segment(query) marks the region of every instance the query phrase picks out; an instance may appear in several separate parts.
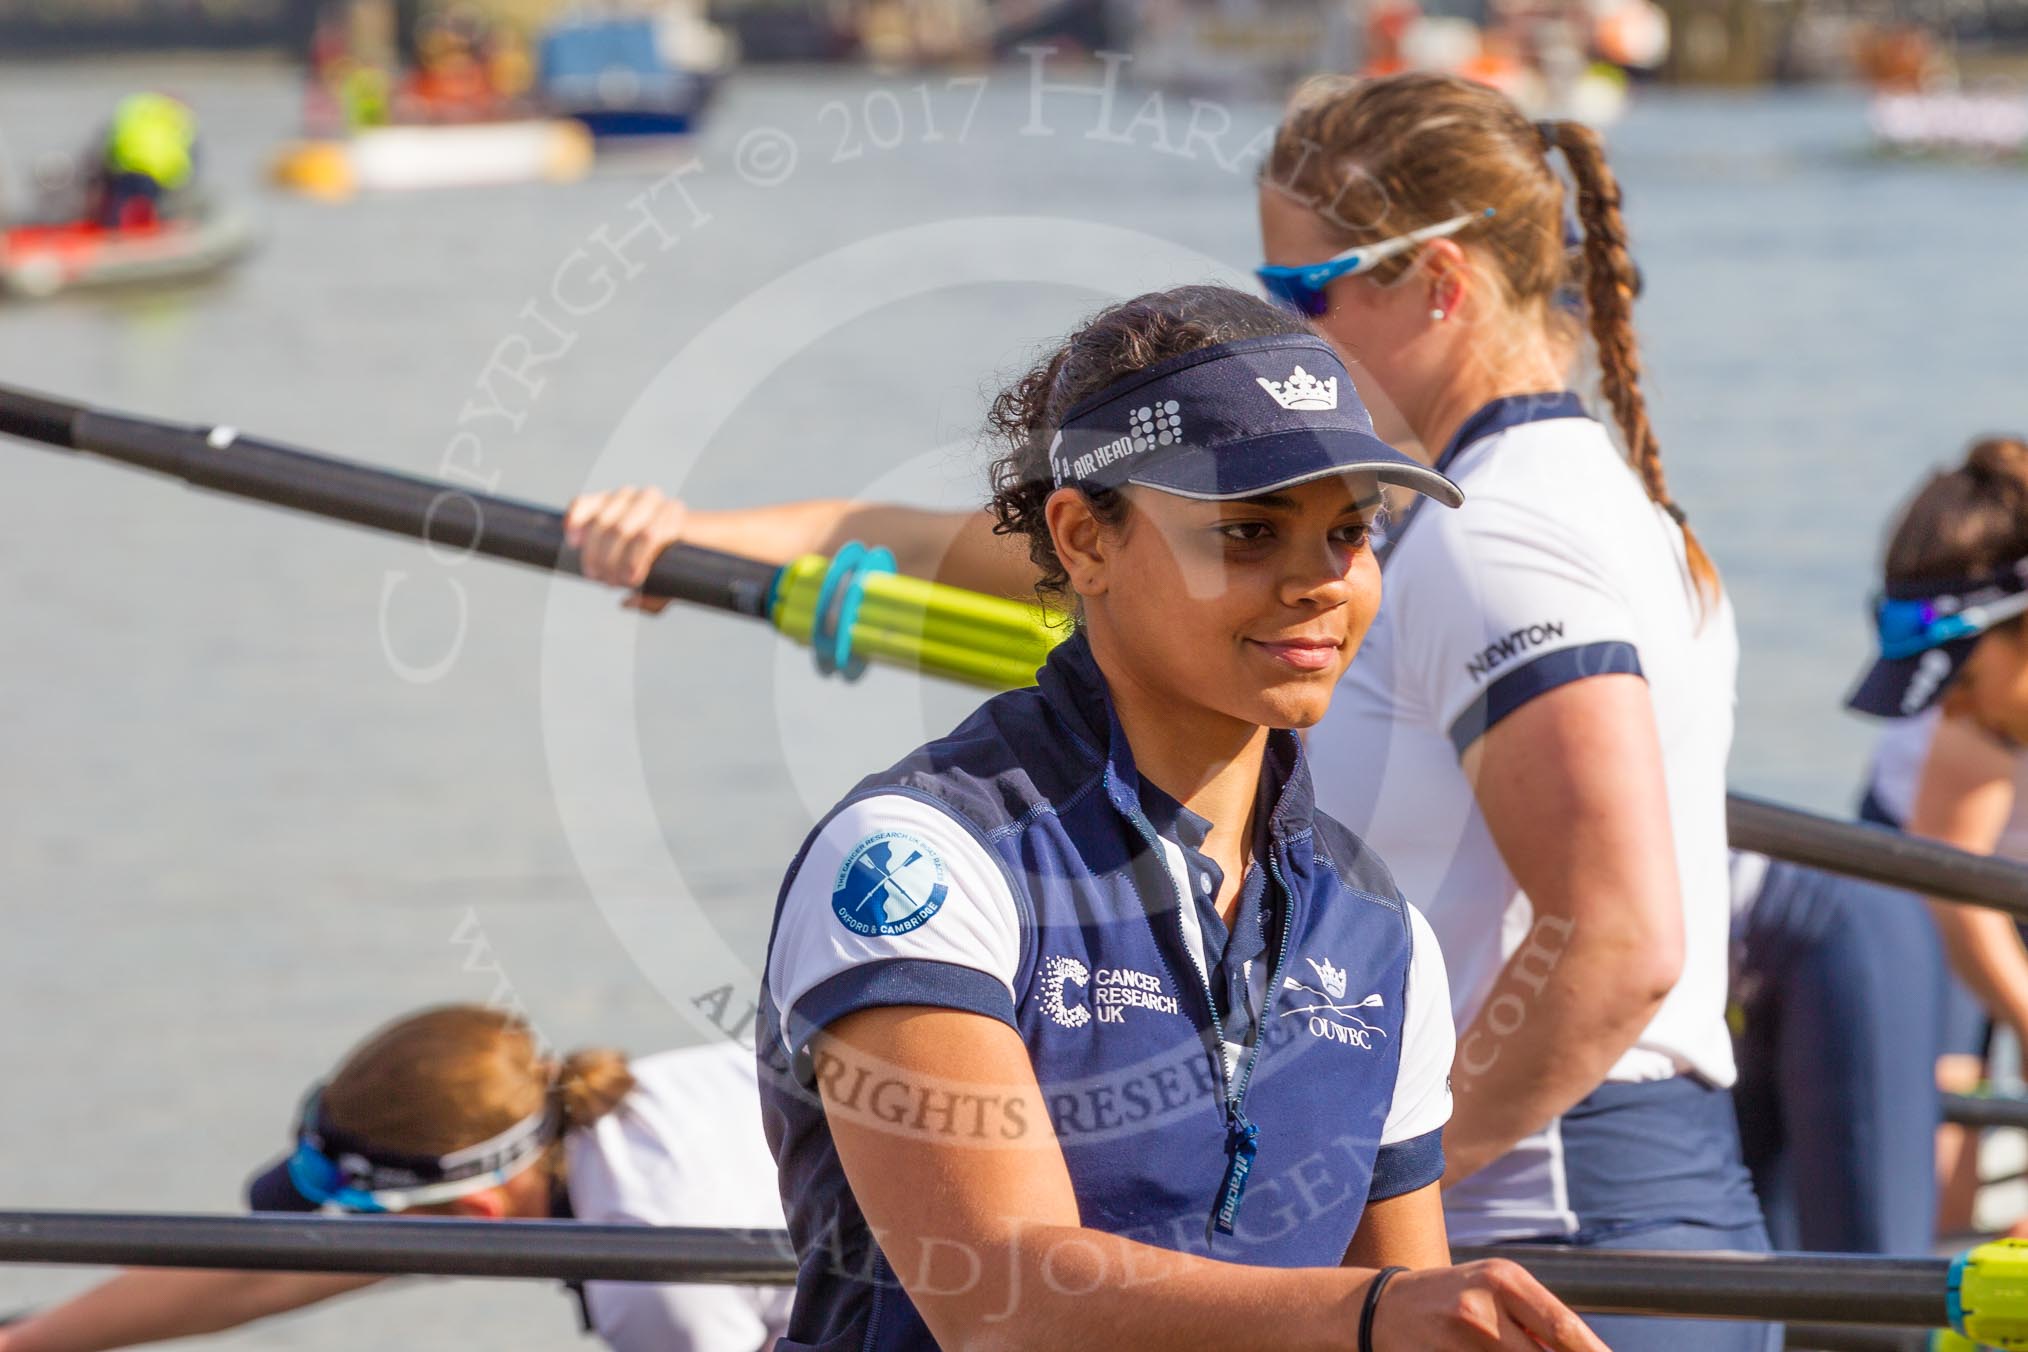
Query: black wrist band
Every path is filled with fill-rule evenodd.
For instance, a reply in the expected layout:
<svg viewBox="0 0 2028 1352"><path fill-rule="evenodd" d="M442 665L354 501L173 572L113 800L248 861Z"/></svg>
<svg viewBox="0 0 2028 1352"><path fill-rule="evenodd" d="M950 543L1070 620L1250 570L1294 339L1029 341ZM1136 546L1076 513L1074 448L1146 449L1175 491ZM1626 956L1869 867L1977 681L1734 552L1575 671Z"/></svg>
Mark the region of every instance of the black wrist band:
<svg viewBox="0 0 2028 1352"><path fill-rule="evenodd" d="M1380 1269L1372 1279L1366 1292L1358 1332L1358 1352L1374 1352L1372 1337L1374 1324L1381 1296L1388 1283L1396 1276L1408 1270L1401 1266L1388 1266Z"/></svg>

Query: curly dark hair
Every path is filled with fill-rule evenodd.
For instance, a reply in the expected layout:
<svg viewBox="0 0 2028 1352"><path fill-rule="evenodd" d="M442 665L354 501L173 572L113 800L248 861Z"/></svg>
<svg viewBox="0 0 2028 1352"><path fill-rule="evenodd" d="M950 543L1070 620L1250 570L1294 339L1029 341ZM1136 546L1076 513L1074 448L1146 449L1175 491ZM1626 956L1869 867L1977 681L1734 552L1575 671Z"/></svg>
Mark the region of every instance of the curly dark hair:
<svg viewBox="0 0 2028 1352"><path fill-rule="evenodd" d="M1166 360L1218 344L1249 338L1309 333L1308 328L1295 313L1241 291L1217 285L1192 285L1142 295L1101 310L994 399L988 418L989 429L1007 450L993 461L989 470L996 533L1026 537L1031 559L1040 573L1036 594L1046 604L1061 607L1067 600L1068 579L1050 535L1043 507L1055 489L1047 450L1067 411L1110 384ZM1117 489L1082 489L1099 521L1114 526L1125 518L1127 502Z"/></svg>

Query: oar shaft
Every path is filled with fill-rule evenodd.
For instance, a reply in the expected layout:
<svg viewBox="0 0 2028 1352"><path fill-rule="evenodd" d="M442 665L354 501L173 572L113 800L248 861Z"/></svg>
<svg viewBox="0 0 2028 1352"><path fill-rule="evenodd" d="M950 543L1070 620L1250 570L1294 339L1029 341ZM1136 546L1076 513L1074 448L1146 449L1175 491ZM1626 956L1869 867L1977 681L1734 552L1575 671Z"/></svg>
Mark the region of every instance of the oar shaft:
<svg viewBox="0 0 2028 1352"><path fill-rule="evenodd" d="M581 560L565 543L562 514L548 508L466 490L459 486L304 451L218 428L185 427L118 415L0 386L0 433L89 453L175 477L190 485L429 542L440 549L475 552L543 569L578 575ZM764 562L678 544L658 558L643 589L649 594L766 618L777 568Z"/></svg>
<svg viewBox="0 0 2028 1352"><path fill-rule="evenodd" d="M1513 1245L1453 1252L1455 1261L1498 1256L1518 1262L1570 1306L1586 1312L1803 1322L1939 1327L1949 1323L1945 1299L1946 1260L1925 1258L1885 1258L1830 1254L1731 1255L1601 1250L1545 1245Z"/></svg>
<svg viewBox="0 0 2028 1352"><path fill-rule="evenodd" d="M562 514L544 507L468 491L459 486L320 455L217 428L185 427L129 417L0 385L0 434L93 454L175 477L199 487L540 568L577 574L581 560L565 543ZM1736 847L1945 899L1988 906L2028 921L2028 870L2013 862L1969 854L1941 843L1823 817L1736 794L1728 797L1730 839ZM861 624L851 647L860 654L993 688L1027 684L1056 637L1033 609L908 578L879 577L867 580ZM771 620L792 637L809 643L825 559L801 559L787 571L761 561L679 543L660 554L644 587L647 593ZM779 580L784 582L782 613L770 615Z"/></svg>
<svg viewBox="0 0 2028 1352"><path fill-rule="evenodd" d="M1940 1098L1940 1114L1943 1121L1963 1126L2028 1128L2028 1098L2012 1096L1987 1096L1955 1094L1942 1094Z"/></svg>
<svg viewBox="0 0 2028 1352"><path fill-rule="evenodd" d="M493 1222L429 1218L307 1217L0 1211L0 1262L589 1280L786 1285L795 1281L795 1265L785 1233L759 1230L660 1228L553 1221Z"/></svg>
<svg viewBox="0 0 2028 1352"><path fill-rule="evenodd" d="M1728 797L1728 822L1731 845L1800 864L1952 901L1980 904L2028 921L2028 869L2014 861L1973 854L1945 844L1862 823L1839 821L1735 793Z"/></svg>
<svg viewBox="0 0 2028 1352"><path fill-rule="evenodd" d="M772 1231L423 1218L241 1216L0 1211L0 1262L598 1280L786 1285L794 1282L797 1269L785 1234ZM1521 1263L1573 1307L1590 1312L1931 1327L1944 1325L1947 1261L1807 1254L1737 1255L1597 1251L1541 1245L1457 1251L1457 1261L1498 1255Z"/></svg>

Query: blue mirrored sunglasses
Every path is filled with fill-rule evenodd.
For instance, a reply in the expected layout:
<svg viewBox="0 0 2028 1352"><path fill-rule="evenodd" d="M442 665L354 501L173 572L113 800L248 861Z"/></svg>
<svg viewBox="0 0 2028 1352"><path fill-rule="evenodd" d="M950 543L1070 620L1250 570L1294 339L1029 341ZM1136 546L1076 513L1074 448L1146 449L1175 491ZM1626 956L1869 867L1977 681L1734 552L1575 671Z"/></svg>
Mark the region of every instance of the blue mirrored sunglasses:
<svg viewBox="0 0 2028 1352"><path fill-rule="evenodd" d="M2028 592L1992 592L1973 598L1944 597L1899 599L1882 597L1875 601L1875 618L1882 658L1891 660L1904 659L1955 640L1976 636L2005 620L2028 612Z"/></svg>
<svg viewBox="0 0 2028 1352"><path fill-rule="evenodd" d="M1372 270L1386 261L1431 240L1455 234L1469 224L1495 215L1494 207L1458 216L1431 226L1369 244L1358 245L1317 263L1298 266L1262 265L1255 272L1268 296L1308 317L1320 317L1329 311L1327 288L1332 281Z"/></svg>

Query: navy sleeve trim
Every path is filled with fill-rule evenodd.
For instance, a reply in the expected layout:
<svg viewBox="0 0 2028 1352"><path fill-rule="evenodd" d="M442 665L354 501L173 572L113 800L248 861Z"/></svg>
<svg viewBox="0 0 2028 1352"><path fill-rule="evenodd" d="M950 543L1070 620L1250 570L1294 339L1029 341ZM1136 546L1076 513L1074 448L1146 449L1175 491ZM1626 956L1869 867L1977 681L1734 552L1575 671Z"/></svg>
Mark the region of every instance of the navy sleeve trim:
<svg viewBox="0 0 2028 1352"><path fill-rule="evenodd" d="M1535 698L1568 683L1603 674L1644 675L1636 648L1626 641L1602 641L1552 651L1500 676L1452 724L1449 735L1459 755L1492 727Z"/></svg>
<svg viewBox="0 0 2028 1352"><path fill-rule="evenodd" d="M1440 1180L1446 1167L1442 1144L1442 1127L1406 1141L1380 1147L1376 1155L1367 1202L1381 1201L1418 1190Z"/></svg>
<svg viewBox="0 0 2028 1352"><path fill-rule="evenodd" d="M1875 787L1869 787L1859 807L1857 815L1859 820L1898 831L1904 830L1904 824L1893 816L1882 802Z"/></svg>
<svg viewBox="0 0 2028 1352"><path fill-rule="evenodd" d="M984 1015L1018 1028L1012 997L997 978L977 969L931 959L893 958L859 965L833 975L804 994L785 1018L796 1078L807 1086L812 1081L807 1047L818 1031L846 1015L866 1008L914 1005L954 1009Z"/></svg>

